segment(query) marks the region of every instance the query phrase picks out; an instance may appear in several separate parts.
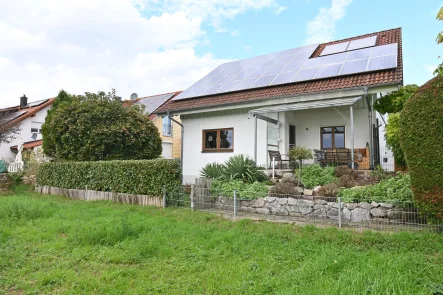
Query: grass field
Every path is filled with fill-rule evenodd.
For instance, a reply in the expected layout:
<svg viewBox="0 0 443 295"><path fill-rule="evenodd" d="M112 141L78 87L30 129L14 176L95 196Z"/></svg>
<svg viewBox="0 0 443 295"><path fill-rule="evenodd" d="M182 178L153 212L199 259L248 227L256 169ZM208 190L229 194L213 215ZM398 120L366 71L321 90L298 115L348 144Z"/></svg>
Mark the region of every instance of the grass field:
<svg viewBox="0 0 443 295"><path fill-rule="evenodd" d="M343 231L335 229L318 229L312 226L303 227L287 224L276 224L246 220L232 222L213 215L188 210L147 208L99 202L72 201L61 197L37 195L25 187L18 187L14 195L0 196L0 294L372 294L443 294L443 235L435 234L384 233Z"/></svg>

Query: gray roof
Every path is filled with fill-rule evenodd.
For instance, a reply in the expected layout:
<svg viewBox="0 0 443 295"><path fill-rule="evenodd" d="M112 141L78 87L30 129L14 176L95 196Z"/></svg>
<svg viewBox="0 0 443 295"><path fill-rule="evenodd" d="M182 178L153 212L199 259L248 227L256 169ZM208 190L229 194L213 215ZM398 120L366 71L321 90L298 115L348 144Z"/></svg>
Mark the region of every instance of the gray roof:
<svg viewBox="0 0 443 295"><path fill-rule="evenodd" d="M133 104L138 105L143 105L145 106L145 110L147 114L151 114L153 112L162 105L176 93L174 92L170 93L169 93L158 95L140 98L138 101Z"/></svg>

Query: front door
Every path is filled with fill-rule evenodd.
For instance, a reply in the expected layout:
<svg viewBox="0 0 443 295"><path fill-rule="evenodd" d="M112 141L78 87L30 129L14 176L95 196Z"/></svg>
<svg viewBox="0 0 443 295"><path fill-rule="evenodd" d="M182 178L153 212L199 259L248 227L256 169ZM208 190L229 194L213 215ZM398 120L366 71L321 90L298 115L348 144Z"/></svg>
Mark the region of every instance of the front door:
<svg viewBox="0 0 443 295"><path fill-rule="evenodd" d="M296 127L292 125L289 125L289 148L292 148L296 146Z"/></svg>

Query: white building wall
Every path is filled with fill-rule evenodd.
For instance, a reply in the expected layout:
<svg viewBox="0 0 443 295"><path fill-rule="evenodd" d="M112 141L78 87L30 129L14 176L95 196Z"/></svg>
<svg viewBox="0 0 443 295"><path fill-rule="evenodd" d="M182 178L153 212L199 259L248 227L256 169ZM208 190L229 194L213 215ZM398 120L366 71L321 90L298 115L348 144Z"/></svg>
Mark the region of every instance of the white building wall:
<svg viewBox="0 0 443 295"><path fill-rule="evenodd" d="M199 176L201 168L212 162L222 163L235 154L246 154L253 158L254 154L254 118L248 119L247 109L227 111L181 116L184 127L184 138L183 181L187 183L192 182ZM320 149L320 127L333 126L345 126L346 147L351 148L350 123L349 107L342 107L337 109L345 116L343 118L334 108L316 109L267 115L280 121L280 135L279 148L282 155L287 153L289 142L289 124L296 125L296 144L305 146L311 149ZM234 152L224 153L202 153L202 131L208 129L218 129L221 128L234 128ZM355 107L354 112L355 144L355 148L365 148L369 138L368 112L366 107ZM262 120L257 120L257 165L266 165L268 156L267 149L267 123Z"/></svg>
<svg viewBox="0 0 443 295"><path fill-rule="evenodd" d="M21 129L19 133L14 140L9 143L0 143L0 159L10 162L14 160L16 155L10 149L11 146L17 145L19 138L21 138L23 142L33 141L32 135L31 128L35 128L39 130L41 129L50 106L49 106L36 113L34 117L29 117L23 120L20 125ZM36 140L42 139L42 134L38 132Z"/></svg>

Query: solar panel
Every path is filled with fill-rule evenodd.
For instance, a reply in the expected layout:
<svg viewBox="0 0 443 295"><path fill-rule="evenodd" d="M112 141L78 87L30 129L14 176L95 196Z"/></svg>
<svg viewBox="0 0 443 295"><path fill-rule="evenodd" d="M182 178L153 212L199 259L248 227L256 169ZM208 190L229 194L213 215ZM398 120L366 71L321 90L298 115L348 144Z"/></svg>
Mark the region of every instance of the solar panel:
<svg viewBox="0 0 443 295"><path fill-rule="evenodd" d="M137 105L144 105L145 107L145 111L149 114L150 114L163 104L175 94L176 93L169 93L165 94L147 97L142 98L134 104Z"/></svg>
<svg viewBox="0 0 443 295"><path fill-rule="evenodd" d="M17 111L11 112L5 111L0 114L0 125L5 124L17 118L26 113L27 113L27 110L23 111Z"/></svg>
<svg viewBox="0 0 443 295"><path fill-rule="evenodd" d="M344 42L336 44L326 46L320 55L321 56L333 54L342 52L346 51L348 47L350 42L348 41L349 42Z"/></svg>
<svg viewBox="0 0 443 295"><path fill-rule="evenodd" d="M353 50L364 48L371 47L376 45L377 36L374 36L366 38L360 39L359 39L351 41L347 49L348 51Z"/></svg>
<svg viewBox="0 0 443 295"><path fill-rule="evenodd" d="M223 64L173 99L176 100L242 90L316 79L320 79L386 69L397 67L398 43L390 44L327 55L314 58L309 58L318 46L307 46L239 61ZM370 44L368 40L354 46L360 46Z"/></svg>

